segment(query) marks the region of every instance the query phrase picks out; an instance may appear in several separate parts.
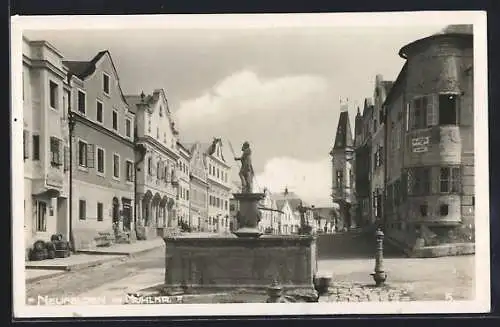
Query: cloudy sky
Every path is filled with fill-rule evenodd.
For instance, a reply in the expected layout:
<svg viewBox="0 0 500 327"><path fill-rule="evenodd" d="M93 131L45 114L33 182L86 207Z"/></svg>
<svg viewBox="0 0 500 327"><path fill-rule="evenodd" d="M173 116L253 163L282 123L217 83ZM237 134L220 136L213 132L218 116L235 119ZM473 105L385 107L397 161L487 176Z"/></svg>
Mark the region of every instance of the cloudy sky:
<svg viewBox="0 0 500 327"><path fill-rule="evenodd" d="M75 31L29 31L24 34L31 39L45 39L57 47L68 60L89 60L99 51L106 49L110 51L118 71L122 88L126 94L150 93L157 88L165 88L183 140L189 142L196 140L207 142L216 136L225 139L226 159L234 164L227 140L230 140L235 150L239 150L243 141L249 141L253 149L253 162L259 188L266 186L273 191L282 191L286 186L317 207L330 205L331 171L328 154L333 143L339 114L339 98L349 98L351 121L365 97L372 97L375 74L382 74L385 80L394 80L404 62L397 54L402 45L437 32L445 26L367 27L316 27L253 29L184 29ZM232 175L236 181L238 168L235 163Z"/></svg>

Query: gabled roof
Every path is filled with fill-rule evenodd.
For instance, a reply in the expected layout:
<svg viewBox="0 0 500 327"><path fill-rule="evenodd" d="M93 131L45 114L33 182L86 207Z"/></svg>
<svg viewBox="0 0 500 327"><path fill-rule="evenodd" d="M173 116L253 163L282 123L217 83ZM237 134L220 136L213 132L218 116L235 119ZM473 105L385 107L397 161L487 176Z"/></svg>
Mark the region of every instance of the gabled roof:
<svg viewBox="0 0 500 327"><path fill-rule="evenodd" d="M190 155L192 154L191 149L192 151L192 148L186 145L185 145L179 141L177 141L177 145L185 151Z"/></svg>
<svg viewBox="0 0 500 327"><path fill-rule="evenodd" d="M122 99L125 103L129 104L126 100L120 85L119 80L119 76L117 72L116 67L114 63L111 55L108 50L104 50L97 53L97 55L93 57L90 61L63 61L63 64L67 67L71 74L75 75L82 80L84 80L89 76L94 73L96 69L96 65L99 61L102 58L107 54L110 60L116 77L118 81L118 85Z"/></svg>
<svg viewBox="0 0 500 327"><path fill-rule="evenodd" d="M137 105L141 103L141 97L137 95L126 95L125 98L130 107L129 110L135 113L137 112Z"/></svg>
<svg viewBox="0 0 500 327"><path fill-rule="evenodd" d="M279 207L279 202L283 207L284 203L284 202L288 202L290 206L290 207L294 212L301 204L304 206L310 206L306 202L301 199L296 193L292 192L284 193L286 192L283 192L279 193L272 193L271 195L271 199L275 201L277 205L279 210L283 209Z"/></svg>
<svg viewBox="0 0 500 327"><path fill-rule="evenodd" d="M344 149L347 147L353 147L353 138L350 125L349 116L347 111L341 111L340 115L334 144L333 149Z"/></svg>
<svg viewBox="0 0 500 327"><path fill-rule="evenodd" d="M275 200L276 206L278 210L283 211L284 208L287 201L288 200Z"/></svg>

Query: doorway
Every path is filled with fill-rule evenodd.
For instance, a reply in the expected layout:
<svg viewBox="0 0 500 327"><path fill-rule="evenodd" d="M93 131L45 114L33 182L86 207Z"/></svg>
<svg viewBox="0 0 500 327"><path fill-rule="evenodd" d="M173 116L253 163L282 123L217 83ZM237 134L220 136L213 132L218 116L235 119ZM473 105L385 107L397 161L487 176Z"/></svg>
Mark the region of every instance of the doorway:
<svg viewBox="0 0 500 327"><path fill-rule="evenodd" d="M131 200L126 198L122 198L123 208L123 230L126 231L130 231L131 229L132 212L131 207Z"/></svg>

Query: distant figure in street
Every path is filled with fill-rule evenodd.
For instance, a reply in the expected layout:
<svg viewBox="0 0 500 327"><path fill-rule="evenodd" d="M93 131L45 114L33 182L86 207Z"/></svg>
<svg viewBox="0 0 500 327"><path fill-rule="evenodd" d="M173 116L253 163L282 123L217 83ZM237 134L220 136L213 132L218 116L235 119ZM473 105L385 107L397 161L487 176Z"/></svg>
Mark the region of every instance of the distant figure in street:
<svg viewBox="0 0 500 327"><path fill-rule="evenodd" d="M243 152L241 157L235 157L234 159L237 161L241 161L241 168L239 174L241 180L242 188L242 193L252 193L253 189L253 184L254 172L251 160L251 151L250 146L248 142L244 142L241 151Z"/></svg>

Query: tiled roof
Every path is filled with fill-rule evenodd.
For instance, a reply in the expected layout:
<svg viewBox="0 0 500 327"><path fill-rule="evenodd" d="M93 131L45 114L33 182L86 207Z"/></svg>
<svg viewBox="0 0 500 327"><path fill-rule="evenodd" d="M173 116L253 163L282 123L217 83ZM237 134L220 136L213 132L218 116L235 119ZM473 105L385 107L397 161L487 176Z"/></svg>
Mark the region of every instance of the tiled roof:
<svg viewBox="0 0 500 327"><path fill-rule="evenodd" d="M89 61L63 61L64 65L66 65L71 72L75 75L81 79L83 79L90 75L95 71L96 67L95 65L99 59L103 56L109 51L103 50L98 53L94 58Z"/></svg>
<svg viewBox="0 0 500 327"><path fill-rule="evenodd" d="M135 113L136 113L137 109L137 104L141 103L141 97L138 95L126 95L125 98L130 107L129 110Z"/></svg>
<svg viewBox="0 0 500 327"><path fill-rule="evenodd" d="M90 75L96 70L96 63L107 53L110 59L111 64L117 76L118 74L112 58L108 50L104 50L97 53L97 55L93 57L90 61L63 61L63 63L68 69L71 73L75 75L82 80L83 80ZM118 82L118 86L120 91L120 95L123 101L128 104L126 99L121 88L120 84ZM135 110L131 112L135 112Z"/></svg>
<svg viewBox="0 0 500 327"><path fill-rule="evenodd" d="M286 200L275 200L276 204L278 210L282 211L286 203Z"/></svg>
<svg viewBox="0 0 500 327"><path fill-rule="evenodd" d="M353 138L350 125L349 116L347 111L340 112L340 114L335 141L333 149L343 149L347 147L353 147Z"/></svg>

